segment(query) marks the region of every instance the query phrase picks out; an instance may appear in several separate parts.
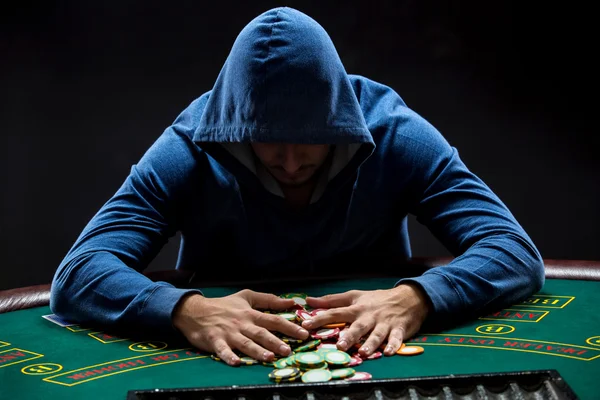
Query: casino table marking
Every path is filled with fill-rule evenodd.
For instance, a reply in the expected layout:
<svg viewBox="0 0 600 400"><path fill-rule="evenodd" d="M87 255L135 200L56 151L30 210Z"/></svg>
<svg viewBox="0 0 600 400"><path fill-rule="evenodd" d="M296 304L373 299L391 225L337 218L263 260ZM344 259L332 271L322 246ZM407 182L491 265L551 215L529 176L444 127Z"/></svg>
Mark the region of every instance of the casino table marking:
<svg viewBox="0 0 600 400"><path fill-rule="evenodd" d="M575 302L575 296L535 295L521 303L480 317L482 324L474 328L474 333L448 333L420 334L404 344L405 354L418 347L424 350L428 346L453 346L536 353L588 362L600 358L600 335L589 336L582 344L573 344L517 337L519 332L519 324L542 324L551 313L562 312ZM23 374L41 378L45 382L70 387L116 375L162 365L206 358L211 355L190 348L170 348L166 342L149 341L131 343L128 347L131 352L139 354L69 370L40 353L14 346L10 342L0 340L0 369L18 367ZM308 379L324 380L331 374L331 379L361 380L373 378L368 372L362 371L346 376L349 372L341 369L351 369L370 359L360 357L355 351L339 365L307 364L300 368L296 356L320 351L324 353L337 351L334 343L328 342L343 334L344 330L339 327L321 329L321 339L310 339L290 344L297 349L313 341L305 351L267 365L252 361L245 365L265 365L279 371L283 360L283 367L301 371L287 378L275 375L279 383L296 380L308 373ZM79 325L72 325L62 328L70 334L87 336L103 345L111 346L131 340ZM304 297L296 292L293 297L297 308L285 313L282 317L291 320L293 315L298 323L312 315L310 308L300 310ZM315 313L326 312L317 309Z"/></svg>

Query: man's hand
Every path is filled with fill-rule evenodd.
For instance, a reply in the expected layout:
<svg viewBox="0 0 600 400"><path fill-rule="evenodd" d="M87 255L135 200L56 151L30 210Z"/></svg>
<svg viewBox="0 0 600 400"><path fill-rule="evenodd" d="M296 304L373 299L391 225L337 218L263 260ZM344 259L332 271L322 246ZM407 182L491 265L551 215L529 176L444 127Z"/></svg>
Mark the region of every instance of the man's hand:
<svg viewBox="0 0 600 400"><path fill-rule="evenodd" d="M329 324L347 321L350 325L343 337L338 340L337 345L338 349L345 351L371 332L368 338L359 350L360 354L366 357L372 354L387 340L387 344L384 350L385 356L390 356L396 353L403 341L408 339L418 331L429 313L429 302L422 290L413 284L402 284L393 289L370 291L364 291L352 290L344 293L329 295L318 298L307 297L307 304L314 308L323 308L328 310L309 320L304 321L302 327L311 330Z"/></svg>
<svg viewBox="0 0 600 400"><path fill-rule="evenodd" d="M262 361L272 361L275 353L286 356L291 353L290 347L269 331L276 331L288 336L303 339L308 338L308 332L297 325L277 315L264 313L254 308L262 309L283 310L291 308L294 304L293 299L282 299L272 294L260 293L249 290L243 290L230 296L219 298L206 298L200 295L196 294L185 297L175 310L173 317L173 325L181 331L191 344L200 349L212 353L216 353L219 358L231 365L239 365L240 359L232 350L238 350L255 359Z"/></svg>

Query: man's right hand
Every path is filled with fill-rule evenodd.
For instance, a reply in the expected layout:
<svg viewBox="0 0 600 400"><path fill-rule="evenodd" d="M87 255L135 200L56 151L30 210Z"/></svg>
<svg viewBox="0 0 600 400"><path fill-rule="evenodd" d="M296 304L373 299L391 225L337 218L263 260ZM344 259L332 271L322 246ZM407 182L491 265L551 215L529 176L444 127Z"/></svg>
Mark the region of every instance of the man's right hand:
<svg viewBox="0 0 600 400"><path fill-rule="evenodd" d="M293 299L283 299L272 294L260 293L245 289L232 295L220 298L207 298L197 294L189 295L183 298L173 314L173 324L187 339L194 346L201 350L217 354L220 359L231 365L239 365L240 359L232 350L237 350L259 361L272 361L276 353L282 356L288 356L291 352L291 348L271 332L279 332L287 336L305 340L308 336L308 332L297 325L275 314L264 313L255 309L285 310L293 307L294 303Z"/></svg>

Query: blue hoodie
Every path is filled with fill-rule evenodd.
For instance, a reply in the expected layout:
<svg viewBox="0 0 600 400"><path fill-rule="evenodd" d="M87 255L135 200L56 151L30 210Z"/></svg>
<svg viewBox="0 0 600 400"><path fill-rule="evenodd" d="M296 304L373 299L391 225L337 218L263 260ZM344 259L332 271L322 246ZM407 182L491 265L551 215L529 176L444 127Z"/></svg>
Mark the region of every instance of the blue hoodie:
<svg viewBox="0 0 600 400"><path fill-rule="evenodd" d="M196 270L198 276L229 277L243 268L248 275L264 276L286 268L301 268L311 275L317 262L348 254L388 253L396 257L411 257L406 215L413 214L457 257L450 263L430 270L420 276L399 281L420 284L434 307L430 318L446 318L492 306L498 307L518 301L541 289L544 281L543 261L534 244L500 199L464 165L457 152L432 125L409 108L392 88L361 76L347 74L328 34L315 20L292 8L276 8L259 15L240 32L213 88L193 101L174 121L139 160L119 189L89 222L56 271L52 286L51 307L54 313L70 320L114 326L148 326L171 329L172 312L178 302L189 290L150 280L141 273L169 239L178 232L182 233L177 268ZM331 154L309 205L300 211L289 208L277 183L253 156L249 142L269 142L332 145ZM402 271L388 271L401 277Z"/></svg>

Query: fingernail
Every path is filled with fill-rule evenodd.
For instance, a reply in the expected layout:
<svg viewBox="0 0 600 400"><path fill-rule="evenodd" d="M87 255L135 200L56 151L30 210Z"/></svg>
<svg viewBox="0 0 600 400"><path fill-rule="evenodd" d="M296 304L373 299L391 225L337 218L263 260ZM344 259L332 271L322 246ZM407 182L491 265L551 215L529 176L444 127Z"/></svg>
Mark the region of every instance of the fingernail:
<svg viewBox="0 0 600 400"><path fill-rule="evenodd" d="M235 356L231 356L230 361L230 365L235 365L237 363L238 359L238 357L234 355Z"/></svg>
<svg viewBox="0 0 600 400"><path fill-rule="evenodd" d="M370 349L369 348L368 346L364 346L360 349L364 352L368 354Z"/></svg>
<svg viewBox="0 0 600 400"><path fill-rule="evenodd" d="M289 346L285 345L281 345L279 349L279 353L287 355L291 350L291 348Z"/></svg>
<svg viewBox="0 0 600 400"><path fill-rule="evenodd" d="M313 321L311 320L305 320L303 324L305 327L310 329L313 324Z"/></svg>
<svg viewBox="0 0 600 400"><path fill-rule="evenodd" d="M268 361L270 357L271 352L265 351L267 352L264 352L262 356L263 360Z"/></svg>
<svg viewBox="0 0 600 400"><path fill-rule="evenodd" d="M301 327L298 331L299 334L304 336L307 335L308 335L308 331L302 328Z"/></svg>
<svg viewBox="0 0 600 400"><path fill-rule="evenodd" d="M338 346L345 350L347 349L348 344L346 340L341 340L337 343L338 345Z"/></svg>
<svg viewBox="0 0 600 400"><path fill-rule="evenodd" d="M391 345L390 345L386 346L386 347L384 351L385 352L389 353L393 351L391 350L393 350Z"/></svg>

